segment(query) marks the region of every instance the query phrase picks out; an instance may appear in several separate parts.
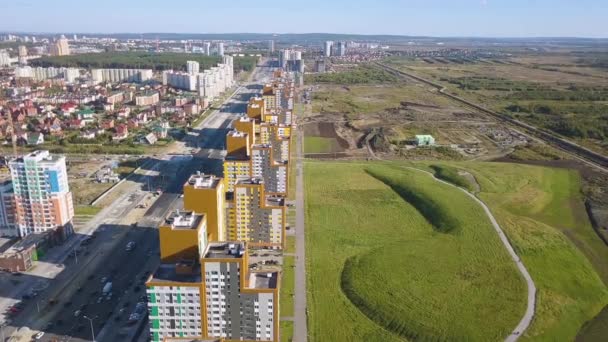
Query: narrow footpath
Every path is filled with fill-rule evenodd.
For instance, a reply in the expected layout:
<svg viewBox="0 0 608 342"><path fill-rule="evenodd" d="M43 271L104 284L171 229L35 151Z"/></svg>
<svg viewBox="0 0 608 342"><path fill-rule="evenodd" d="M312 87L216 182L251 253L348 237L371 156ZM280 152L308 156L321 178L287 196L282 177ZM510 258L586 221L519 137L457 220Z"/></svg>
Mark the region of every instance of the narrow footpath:
<svg viewBox="0 0 608 342"><path fill-rule="evenodd" d="M306 282L305 243L305 232L304 191L302 154L304 133L300 132L297 136L296 153L295 159L296 165L296 222L295 226L296 244L295 274L294 303L294 333L293 342L306 342L308 334L307 331L307 306L306 302L307 298Z"/></svg>
<svg viewBox="0 0 608 342"><path fill-rule="evenodd" d="M436 181L456 188L463 192L479 204L484 210L490 220L500 239L526 282L528 291L527 302L527 307L524 315L517 326L513 330L510 335L505 338L505 342L515 342L531 324L534 314L536 303L536 292L537 290L533 280L525 266L518 255L517 255L506 236L494 217L486 204L473 194L464 189L450 183L437 178L435 175L427 171L411 167L405 167L405 168L428 174Z"/></svg>

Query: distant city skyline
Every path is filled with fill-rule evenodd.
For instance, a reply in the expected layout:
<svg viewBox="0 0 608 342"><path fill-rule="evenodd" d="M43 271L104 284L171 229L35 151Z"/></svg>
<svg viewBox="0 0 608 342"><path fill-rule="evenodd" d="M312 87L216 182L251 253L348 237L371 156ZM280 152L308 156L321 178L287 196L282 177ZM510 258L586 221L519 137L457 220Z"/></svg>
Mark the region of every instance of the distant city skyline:
<svg viewBox="0 0 608 342"><path fill-rule="evenodd" d="M599 0L461 0L457 1L439 0L370 0L332 1L311 0L305 3L268 0L262 3L239 0L212 4L191 0L176 0L169 2L158 0L133 0L127 1L109 0L102 2L74 2L66 0L45 1L39 0L19 0L0 3L0 31L57 33L64 32L95 33L237 33L241 32L280 33L313 33L322 32L344 34L383 34L413 36L459 37L579 37L608 38L608 25L604 22L608 15L608 2Z"/></svg>

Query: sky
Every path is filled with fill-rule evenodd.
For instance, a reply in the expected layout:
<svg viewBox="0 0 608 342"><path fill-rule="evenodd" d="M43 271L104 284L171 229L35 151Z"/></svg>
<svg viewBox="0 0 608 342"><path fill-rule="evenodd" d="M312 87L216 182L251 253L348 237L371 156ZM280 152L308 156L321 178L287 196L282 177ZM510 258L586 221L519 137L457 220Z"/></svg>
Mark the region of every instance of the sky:
<svg viewBox="0 0 608 342"><path fill-rule="evenodd" d="M268 0L261 1L245 0L0 0L0 31L16 32L141 33L147 32L184 33L324 33L379 34L454 37L608 37L608 0L352 0L328 0L284 1Z"/></svg>

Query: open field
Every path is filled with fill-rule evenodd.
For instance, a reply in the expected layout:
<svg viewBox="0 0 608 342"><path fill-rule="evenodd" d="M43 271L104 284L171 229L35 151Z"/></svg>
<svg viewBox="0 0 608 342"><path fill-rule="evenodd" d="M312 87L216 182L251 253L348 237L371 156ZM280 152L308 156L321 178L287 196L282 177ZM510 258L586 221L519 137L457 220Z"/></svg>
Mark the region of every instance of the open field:
<svg viewBox="0 0 608 342"><path fill-rule="evenodd" d="M430 319L428 314L416 311L420 298L433 292L433 286L446 283L455 284L453 279L427 279L431 277L447 277L453 261L443 259L450 249L437 245L443 236L454 234L435 231L429 238L417 230L430 226L426 220L409 227L421 215L400 197L364 171L368 169L381 174L398 192L400 185L410 189L420 186L438 203L448 196L445 189L435 189L436 184L428 184L409 172L398 170L386 163L332 163L308 162L304 174L315 182L307 182L307 246L312 272L309 276L310 306L309 326L312 342L329 337L335 340L369 340L388 341L397 338L373 323L382 322L391 330L417 331L416 320ZM537 307L532 325L521 338L537 341L573 340L583 325L590 321L580 333L580 340L600 341L607 332L606 314L593 319L608 302L608 249L590 227L582 201L580 178L576 171L515 164L466 162L448 163L416 164L424 169L431 165L449 165L448 171L456 169L469 171L480 188L479 196L490 208L529 271L538 289ZM349 283L356 292L373 321L367 320L345 296L340 286L344 283L344 270L350 272ZM428 280L418 298L409 291L406 296L401 292L411 290L424 279ZM402 280L395 259L407 269ZM494 322L486 320L481 324L487 333ZM409 320L405 308L419 313ZM477 306L486 309L485 302L477 297ZM411 299L415 304L400 303L402 297ZM446 316L448 312L439 310L436 305L427 305ZM451 321L451 334L459 326ZM442 266L436 272L432 271L436 262ZM504 317L503 312L496 316L485 313L487 317ZM463 201L446 199L452 205ZM441 249L442 253L429 253L435 248ZM468 265L478 267L477 258ZM495 246L492 251L499 252L503 246ZM479 337L465 336L470 341ZM389 316L382 316L382 312L390 312ZM417 334L416 339L426 340Z"/></svg>
<svg viewBox="0 0 608 342"><path fill-rule="evenodd" d="M309 136L304 139L304 153L327 153L336 152L340 150L340 146L335 138L318 137L314 136Z"/></svg>
<svg viewBox="0 0 608 342"><path fill-rule="evenodd" d="M339 72L332 72L317 74L313 74L306 77L306 83L322 83L346 85L355 84L372 84L398 82L400 81L398 77L376 66L368 64L361 65L358 65Z"/></svg>
<svg viewBox="0 0 608 342"><path fill-rule="evenodd" d="M448 105L450 101L440 96L436 96L428 92L426 86L415 84L396 83L398 84L354 85L345 86L333 85L320 85L316 86L313 94L313 105L312 112L317 113L371 114L389 109L399 107L401 102L415 99L416 102L427 106L435 106Z"/></svg>
<svg viewBox="0 0 608 342"><path fill-rule="evenodd" d="M596 315L608 302L608 250L592 229L586 214L580 191L580 178L576 171L502 163L466 163L461 166L474 174L481 187L480 198L486 202L499 222L534 279L538 292L536 316L530 329L523 337L532 340L573 340L581 326Z"/></svg>
<svg viewBox="0 0 608 342"><path fill-rule="evenodd" d="M604 153L608 151L608 121L605 113L608 111L608 77L604 69L574 52L567 51L536 53L518 51L511 57L496 61L484 60L452 62L444 59L442 63L429 63L428 59L412 58L392 58L386 61L397 68L415 73L445 85L450 92L471 100L488 108L555 132L593 149Z"/></svg>
<svg viewBox="0 0 608 342"><path fill-rule="evenodd" d="M388 84L343 86L323 84L313 86L312 115L301 119L307 137L311 136L332 137L312 132L317 125L317 131L322 131L325 125L332 124L336 135L348 142L348 146L342 144L345 154L355 156L368 154L362 140L369 139L371 147L385 158L417 160L435 158L446 160L473 159L491 159L503 156L512 152L514 147L528 144L527 138L493 120L439 94L435 89L413 81L403 81L398 83ZM425 150L413 148L413 139L416 134L432 134L442 149L437 151ZM331 148L326 146L317 150L328 150Z"/></svg>
<svg viewBox="0 0 608 342"><path fill-rule="evenodd" d="M111 187L114 183L98 183L94 181L95 177L95 172L102 166L97 162L87 162L85 163L70 163L67 169L70 189L73 195L73 202L75 206L88 205L99 195Z"/></svg>
<svg viewBox="0 0 608 342"><path fill-rule="evenodd" d="M307 240L309 300L309 332L311 341L390 341L408 337L420 340L499 340L505 337L518 322L525 308L525 288L523 282L491 227L481 208L457 190L437 183L426 175L378 164L331 163L309 162L305 165L306 184ZM454 220L429 222L433 211ZM488 317L501 317L489 322ZM367 173L368 168L377 178ZM412 199L407 192L416 194Z"/></svg>

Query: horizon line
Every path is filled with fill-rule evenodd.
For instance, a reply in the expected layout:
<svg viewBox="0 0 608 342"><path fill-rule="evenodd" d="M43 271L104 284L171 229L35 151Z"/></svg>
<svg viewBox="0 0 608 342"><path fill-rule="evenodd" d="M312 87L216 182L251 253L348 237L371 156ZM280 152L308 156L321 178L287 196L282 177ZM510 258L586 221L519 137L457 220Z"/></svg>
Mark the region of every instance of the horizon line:
<svg viewBox="0 0 608 342"><path fill-rule="evenodd" d="M446 36L440 35L436 36L428 35L411 35L383 33L372 34L362 33L338 33L320 32L292 33L286 32L282 33L270 32L206 32L199 33L189 32L89 32L67 31L22 31L0 30L0 34L12 34L47 35L66 34L89 35L152 35L156 34L183 35L274 35L278 36L285 35L335 35L354 36L369 37L380 36L402 38L411 38L442 39L536 39L581 39L604 40L608 40L608 36L566 36L562 35L556 36L502 36L464 35Z"/></svg>

